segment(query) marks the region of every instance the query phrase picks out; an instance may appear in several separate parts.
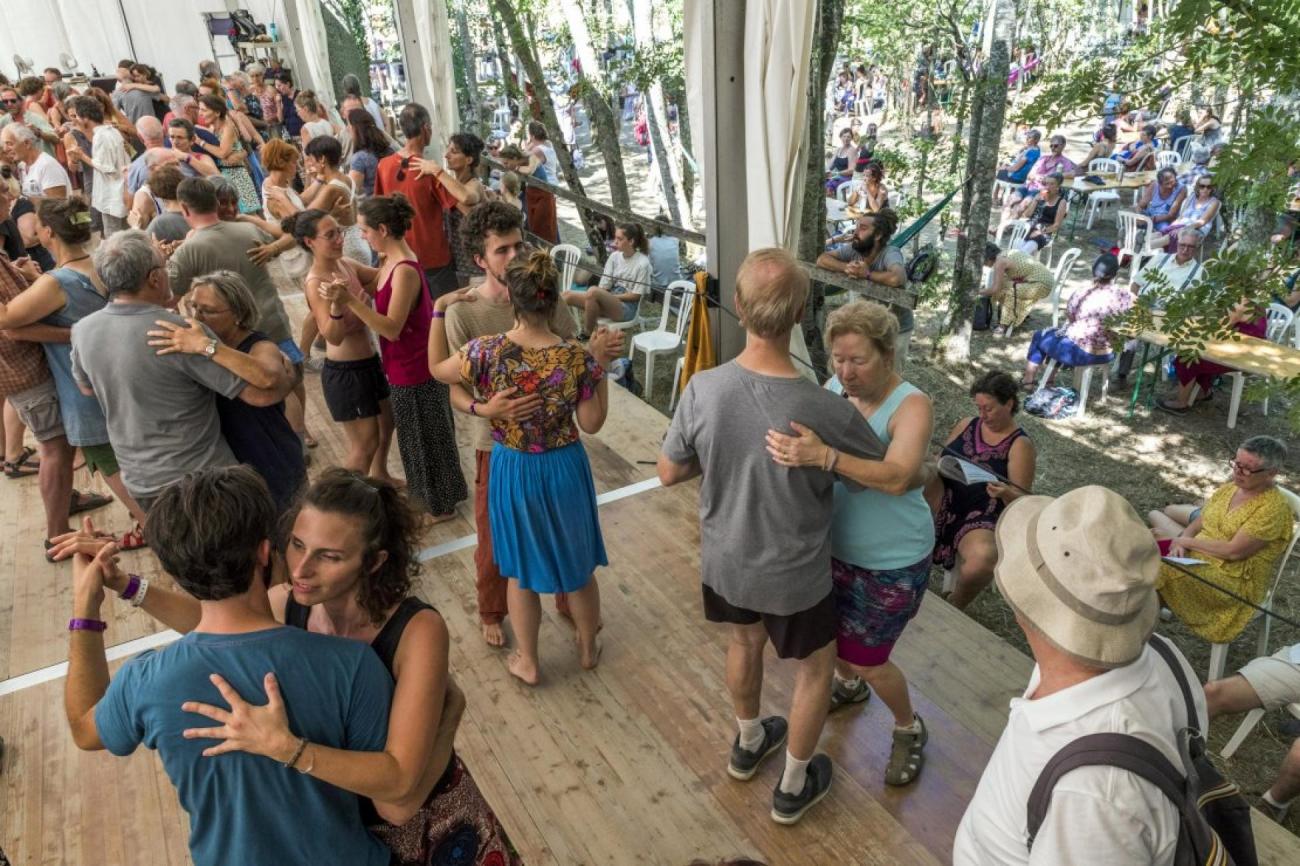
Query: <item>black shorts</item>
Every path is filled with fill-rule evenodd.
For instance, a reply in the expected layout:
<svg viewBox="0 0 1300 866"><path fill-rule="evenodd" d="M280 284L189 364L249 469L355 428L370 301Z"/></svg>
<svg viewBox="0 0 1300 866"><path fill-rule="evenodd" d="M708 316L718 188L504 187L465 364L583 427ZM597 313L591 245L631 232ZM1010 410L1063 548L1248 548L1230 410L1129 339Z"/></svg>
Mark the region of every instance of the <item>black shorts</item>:
<svg viewBox="0 0 1300 866"><path fill-rule="evenodd" d="M836 640L838 621L833 589L819 602L811 608L788 615L781 615L762 613L735 606L706 585L702 585L705 618L711 622L744 625L750 625L762 622L778 656L782 658L803 659Z"/></svg>
<svg viewBox="0 0 1300 866"><path fill-rule="evenodd" d="M326 358L321 373L321 381L324 398L332 418L335 422L345 422L378 416L380 412L380 402L390 397L390 387L377 354L368 358L354 361L337 361Z"/></svg>

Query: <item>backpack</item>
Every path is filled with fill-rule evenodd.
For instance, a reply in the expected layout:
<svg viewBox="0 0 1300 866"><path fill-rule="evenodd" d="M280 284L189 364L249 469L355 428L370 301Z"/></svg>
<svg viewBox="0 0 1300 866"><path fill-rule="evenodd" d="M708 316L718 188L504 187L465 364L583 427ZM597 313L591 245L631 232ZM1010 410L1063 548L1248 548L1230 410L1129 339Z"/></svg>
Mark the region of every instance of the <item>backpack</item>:
<svg viewBox="0 0 1300 866"><path fill-rule="evenodd" d="M1226 780L1206 755L1205 743L1199 728L1190 684L1172 646L1154 635L1147 641L1171 669L1183 695L1189 725L1176 733L1181 768L1175 768L1161 751L1146 742L1128 734L1104 733L1083 736L1062 748L1048 762L1037 779L1028 800L1028 845L1030 849L1049 807L1053 786L1069 771L1082 766L1113 766L1128 770L1158 787L1180 812L1180 827L1174 866L1258 866L1249 807L1236 785Z"/></svg>
<svg viewBox="0 0 1300 866"><path fill-rule="evenodd" d="M993 306L991 297L978 297L975 302L972 312L972 331L986 331L991 328L993 316Z"/></svg>
<svg viewBox="0 0 1300 866"><path fill-rule="evenodd" d="M1045 419L1060 419L1072 416L1075 412L1078 399L1077 393L1073 388L1054 386L1035 391L1025 402L1025 408L1028 413Z"/></svg>

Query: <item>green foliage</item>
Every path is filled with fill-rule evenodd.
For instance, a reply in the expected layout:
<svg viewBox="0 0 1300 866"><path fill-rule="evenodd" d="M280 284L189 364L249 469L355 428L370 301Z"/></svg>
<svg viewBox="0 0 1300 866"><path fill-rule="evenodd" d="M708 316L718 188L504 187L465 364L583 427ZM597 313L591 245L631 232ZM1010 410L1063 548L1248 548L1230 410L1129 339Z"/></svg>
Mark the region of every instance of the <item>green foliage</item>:
<svg viewBox="0 0 1300 866"><path fill-rule="evenodd" d="M343 77L350 73L356 75L360 80L365 90L369 90L370 74L370 55L365 42L364 27L362 27L360 40L338 16L337 8L323 3L322 18L325 30L327 51L331 79L337 93Z"/></svg>
<svg viewBox="0 0 1300 866"><path fill-rule="evenodd" d="M366 21L368 14L369 0L337 0L342 23L351 37L355 45L357 53L362 57L367 68L367 76L363 76L362 81L367 80L370 60L370 47L366 29Z"/></svg>

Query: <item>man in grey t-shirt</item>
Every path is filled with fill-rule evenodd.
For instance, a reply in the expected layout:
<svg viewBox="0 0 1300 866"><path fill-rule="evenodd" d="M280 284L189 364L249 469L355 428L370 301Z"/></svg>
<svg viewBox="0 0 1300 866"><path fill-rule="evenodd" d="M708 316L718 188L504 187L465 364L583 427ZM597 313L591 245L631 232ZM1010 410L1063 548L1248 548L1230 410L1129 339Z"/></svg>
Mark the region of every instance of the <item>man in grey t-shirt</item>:
<svg viewBox="0 0 1300 866"><path fill-rule="evenodd" d="M902 288L907 282L906 264L901 250L888 244L899 225L897 215L888 207L877 213L865 213L859 217L853 233L820 255L815 263L819 267L893 288Z"/></svg>
<svg viewBox="0 0 1300 866"><path fill-rule="evenodd" d="M222 434L214 395L218 394L258 406L272 405L284 398L284 391L256 388L217 363L213 354L197 355L181 353L160 355L148 343L147 331L158 329L154 322L164 319L185 326L187 322L165 307L173 300L163 259L144 232L130 229L111 236L94 252L94 265L111 298L109 305L76 323L71 331L73 374L83 392L96 397L104 411L111 441L127 488L146 511L165 486L194 470L231 465L237 462Z"/></svg>
<svg viewBox="0 0 1300 866"><path fill-rule="evenodd" d="M801 320L810 281L787 251L773 249L752 252L742 265L736 280L736 309L747 331L746 348L734 361L691 377L664 443L658 466L661 481L668 486L700 475L701 561L705 615L710 621L730 624L733 632L727 660L727 680L741 733L732 747L728 773L743 781L754 776L761 761L789 740L785 769L774 794L772 819L792 825L829 790L832 764L827 756L814 754L829 704L837 624L830 564L830 531L835 475L827 468L786 468L775 463L765 449L768 430L792 433L792 421L817 430L831 449L878 461L886 449L851 403L807 381L794 367L789 352L789 332ZM790 724L778 716L759 719L764 646L770 638L779 657L799 660Z"/></svg>

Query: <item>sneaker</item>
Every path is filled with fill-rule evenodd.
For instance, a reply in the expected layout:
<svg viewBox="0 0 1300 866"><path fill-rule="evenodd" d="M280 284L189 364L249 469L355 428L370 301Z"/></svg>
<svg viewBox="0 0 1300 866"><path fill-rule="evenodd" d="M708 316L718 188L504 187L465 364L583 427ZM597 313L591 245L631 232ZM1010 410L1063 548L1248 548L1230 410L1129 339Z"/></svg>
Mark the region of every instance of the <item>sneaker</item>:
<svg viewBox="0 0 1300 866"><path fill-rule="evenodd" d="M1275 806L1267 801L1262 796L1256 799L1254 806L1261 812L1277 823L1282 823L1289 809L1289 805L1280 807Z"/></svg>
<svg viewBox="0 0 1300 866"><path fill-rule="evenodd" d="M310 356L304 359L303 365L306 372L317 374L322 372L324 364L324 360L315 356Z"/></svg>
<svg viewBox="0 0 1300 866"><path fill-rule="evenodd" d="M732 778L742 781L747 781L753 777L764 760L785 745L788 733L787 720L779 716L771 716L760 721L765 735L762 742L753 752L740 747L738 734L732 746L727 772Z"/></svg>
<svg viewBox="0 0 1300 866"><path fill-rule="evenodd" d="M803 790L797 795L782 792L779 781L774 791L771 818L779 824L790 825L797 823L809 809L823 798L830 791L833 766L830 758L824 754L816 754L810 761Z"/></svg>
<svg viewBox="0 0 1300 866"><path fill-rule="evenodd" d="M866 702L871 696L872 692L868 684L860 676L848 681L835 677L830 698L830 713L847 706Z"/></svg>

